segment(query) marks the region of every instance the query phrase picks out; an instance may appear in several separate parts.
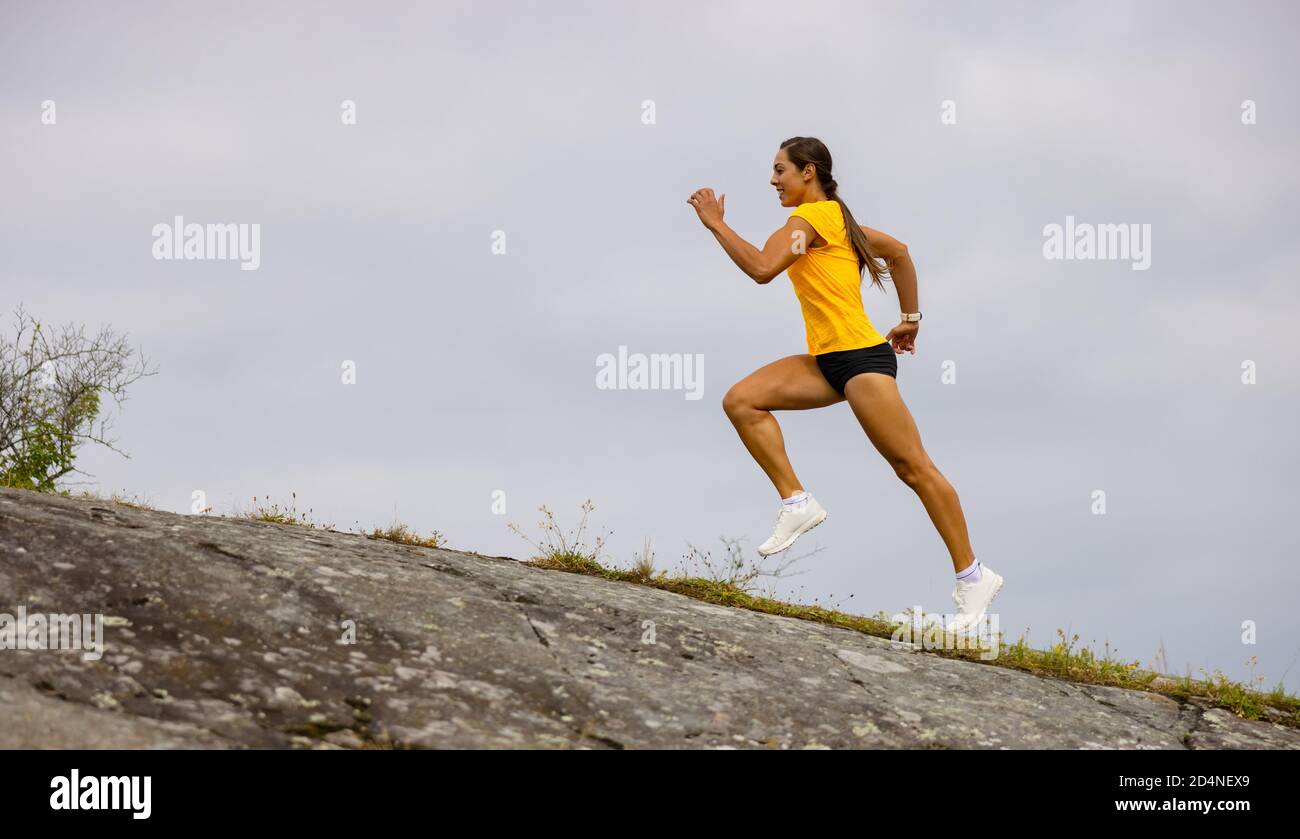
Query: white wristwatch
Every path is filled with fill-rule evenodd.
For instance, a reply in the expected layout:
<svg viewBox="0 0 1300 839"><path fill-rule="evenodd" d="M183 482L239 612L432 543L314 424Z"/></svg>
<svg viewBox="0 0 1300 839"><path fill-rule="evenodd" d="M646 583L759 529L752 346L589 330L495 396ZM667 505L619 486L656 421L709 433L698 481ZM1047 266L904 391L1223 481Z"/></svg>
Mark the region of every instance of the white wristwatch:
<svg viewBox="0 0 1300 839"><path fill-rule="evenodd" d="M916 312L914 313L901 313L901 318L903 322L919 322L922 317L922 312Z"/></svg>

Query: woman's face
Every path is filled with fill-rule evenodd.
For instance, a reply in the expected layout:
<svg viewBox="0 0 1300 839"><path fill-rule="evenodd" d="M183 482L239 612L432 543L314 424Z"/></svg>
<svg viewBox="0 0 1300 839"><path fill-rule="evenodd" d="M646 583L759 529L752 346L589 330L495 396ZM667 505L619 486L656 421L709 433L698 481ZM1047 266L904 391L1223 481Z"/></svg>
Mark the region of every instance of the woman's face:
<svg viewBox="0 0 1300 839"><path fill-rule="evenodd" d="M778 197L782 206L796 207L803 202L807 186L802 174L791 162L787 155L786 151L783 147L778 152L774 160L773 176L770 182L777 190Z"/></svg>

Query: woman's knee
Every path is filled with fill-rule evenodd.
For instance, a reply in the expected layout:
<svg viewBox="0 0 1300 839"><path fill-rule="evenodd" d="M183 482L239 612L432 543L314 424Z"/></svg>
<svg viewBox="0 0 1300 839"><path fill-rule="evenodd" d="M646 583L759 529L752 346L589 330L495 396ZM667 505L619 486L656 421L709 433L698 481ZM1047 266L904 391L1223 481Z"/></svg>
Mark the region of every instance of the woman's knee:
<svg viewBox="0 0 1300 839"><path fill-rule="evenodd" d="M891 464L900 480L910 487L915 488L935 478L938 474L937 469L926 455L915 455L901 456L891 460Z"/></svg>
<svg viewBox="0 0 1300 839"><path fill-rule="evenodd" d="M743 387L738 383L730 388L724 395L722 402L723 409L729 417L735 418L753 409L753 402L747 393L747 389Z"/></svg>

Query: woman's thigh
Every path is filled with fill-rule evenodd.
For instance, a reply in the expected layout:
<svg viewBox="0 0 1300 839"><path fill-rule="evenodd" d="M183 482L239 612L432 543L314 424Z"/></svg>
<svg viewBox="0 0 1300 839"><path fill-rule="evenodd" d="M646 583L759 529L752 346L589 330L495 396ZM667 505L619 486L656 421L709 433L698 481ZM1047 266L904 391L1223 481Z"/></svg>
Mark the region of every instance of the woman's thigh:
<svg viewBox="0 0 1300 839"><path fill-rule="evenodd" d="M918 469L930 461L924 450L915 421L903 401L895 378L883 373L862 373L851 378L845 385L845 392L851 408L873 445L895 469L905 468Z"/></svg>
<svg viewBox="0 0 1300 839"><path fill-rule="evenodd" d="M833 389L821 372L814 357L809 354L798 354L783 358L763 366L732 386L724 398L724 406L753 408L761 410L799 410L823 407L843 401L845 397Z"/></svg>

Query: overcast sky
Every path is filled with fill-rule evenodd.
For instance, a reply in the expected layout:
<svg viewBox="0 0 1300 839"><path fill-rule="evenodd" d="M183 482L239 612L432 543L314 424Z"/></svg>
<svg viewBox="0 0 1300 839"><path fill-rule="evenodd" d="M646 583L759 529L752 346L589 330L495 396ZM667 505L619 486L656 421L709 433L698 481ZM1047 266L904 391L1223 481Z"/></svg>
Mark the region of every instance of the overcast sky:
<svg viewBox="0 0 1300 839"><path fill-rule="evenodd" d="M652 538L658 566L676 569L689 543L722 556L725 538L743 538L748 557L773 529L779 498L720 408L727 387L766 362L806 350L803 321L787 276L759 287L737 269L685 201L700 186L726 194L727 223L759 246L788 216L767 181L781 140L816 135L829 145L841 193L859 221L905 240L917 267L923 320L915 354L899 357L899 384L929 454L960 494L976 555L1007 579L996 605L1003 633L1044 648L1059 629L1148 665L1162 642L1171 671L1259 675L1300 692L1295 436L1300 390L1297 104L1294 3L698 3L174 4L0 2L0 318L9 334L17 302L46 322L113 326L158 367L114 413L114 437L131 458L88 447L78 461L104 491L139 495L160 508L188 513L196 489L221 513L269 494L343 530L401 522L445 534L453 547L526 559L531 547L506 527L513 521L536 539L542 503L570 530L592 498L591 536L610 531L607 561L625 564ZM896 478L845 405L778 415L797 474L830 516L793 548L806 574L776 583L777 596L862 612L951 611L952 563L917 497ZM260 224L260 262L154 259L154 225L185 222ZM1078 223L1150 225L1150 267L1133 271L1133 259L1045 259L1044 227ZM700 391L597 388L597 358L626 350L703 358ZM865 285L865 310L882 334L897 322L898 299ZM1242 622L1255 621L1258 644L1242 644ZM356 384L341 383L343 362L356 363Z"/></svg>

